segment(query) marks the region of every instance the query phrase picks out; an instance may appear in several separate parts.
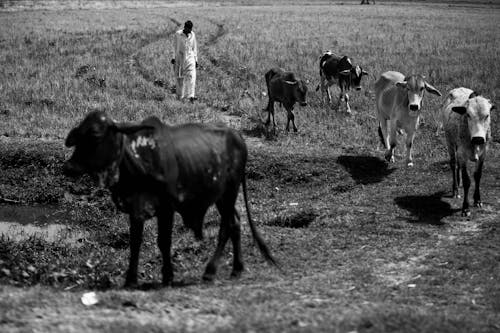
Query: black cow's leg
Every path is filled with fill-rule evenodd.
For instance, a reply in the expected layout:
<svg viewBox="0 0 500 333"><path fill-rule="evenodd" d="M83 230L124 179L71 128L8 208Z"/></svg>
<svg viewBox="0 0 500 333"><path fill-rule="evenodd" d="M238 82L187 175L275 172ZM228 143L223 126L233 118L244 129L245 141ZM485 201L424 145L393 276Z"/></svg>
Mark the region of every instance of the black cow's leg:
<svg viewBox="0 0 500 333"><path fill-rule="evenodd" d="M203 280L208 281L213 281L216 273L218 264L221 256L224 250L226 244L230 236L230 230L231 226L234 222L234 201L231 203L233 208L230 208L230 203L228 199L224 196L221 200L216 203L220 214L221 214L221 222L218 236L218 240L215 252L210 260L207 265L205 271L203 275Z"/></svg>
<svg viewBox="0 0 500 333"><path fill-rule="evenodd" d="M157 220L158 224L158 235L157 240L158 246L162 255L163 264L162 269L162 284L166 286L171 285L173 278L173 270L171 260L171 240L172 236L173 216L173 211L170 209L164 209L158 212Z"/></svg>
<svg viewBox="0 0 500 333"><path fill-rule="evenodd" d="M291 109L287 109L288 119L288 121L291 121L292 123L293 128L294 132L297 132L298 130L295 124L294 119L295 118L293 112L293 108L289 108ZM287 132L288 130L288 122L287 124Z"/></svg>
<svg viewBox="0 0 500 333"><path fill-rule="evenodd" d="M463 184L464 194L462 209L462 216L469 216L470 214L469 206L468 195L469 190L471 181L468 172L466 165L466 162L460 162L460 166L462 173L462 180Z"/></svg>
<svg viewBox="0 0 500 333"><path fill-rule="evenodd" d="M475 189L473 197L474 201L474 206L477 207L482 207L482 205L480 195L480 180L482 175L482 171L484 160L482 156L477 163L476 168L474 174L475 185Z"/></svg>
<svg viewBox="0 0 500 333"><path fill-rule="evenodd" d="M132 287L132 288L137 286L137 275L139 256L140 249L142 241L143 233L143 229L144 221L131 215L130 218L130 236L129 234L130 250L129 265L126 277L125 287Z"/></svg>
<svg viewBox="0 0 500 333"><path fill-rule="evenodd" d="M270 124L271 119L271 115L273 107L274 102L271 102L271 99L269 99L267 108L265 109L268 111L268 115L265 125L266 123L266 126Z"/></svg>
<svg viewBox="0 0 500 333"><path fill-rule="evenodd" d="M235 214L233 215L232 223L230 226L230 236L232 241L233 247L233 269L231 273L231 277L239 277L244 270L244 267L242 259L241 250L241 225L240 220L235 208L234 209ZM238 217L236 220L234 216Z"/></svg>

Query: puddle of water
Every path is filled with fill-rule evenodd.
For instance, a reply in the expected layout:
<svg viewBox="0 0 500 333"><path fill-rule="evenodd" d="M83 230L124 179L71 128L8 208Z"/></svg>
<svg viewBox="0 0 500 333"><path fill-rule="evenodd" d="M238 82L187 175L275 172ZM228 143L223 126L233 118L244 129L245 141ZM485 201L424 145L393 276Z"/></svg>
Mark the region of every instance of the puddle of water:
<svg viewBox="0 0 500 333"><path fill-rule="evenodd" d="M0 237L3 236L15 241L21 241L33 237L41 238L48 242L62 242L78 246L87 234L80 230L64 224L66 215L66 211L60 210L53 206L30 206L8 205L0 205Z"/></svg>

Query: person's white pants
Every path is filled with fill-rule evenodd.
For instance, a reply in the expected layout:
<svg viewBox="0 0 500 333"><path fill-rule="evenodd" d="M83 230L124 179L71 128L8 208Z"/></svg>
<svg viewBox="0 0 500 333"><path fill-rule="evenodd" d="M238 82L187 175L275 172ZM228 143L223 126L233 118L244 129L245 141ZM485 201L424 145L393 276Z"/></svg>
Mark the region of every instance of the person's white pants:
<svg viewBox="0 0 500 333"><path fill-rule="evenodd" d="M177 78L176 93L178 98L182 99L186 97L189 98L194 98L195 96L196 67L196 63L193 61L186 61L181 68L176 69Z"/></svg>

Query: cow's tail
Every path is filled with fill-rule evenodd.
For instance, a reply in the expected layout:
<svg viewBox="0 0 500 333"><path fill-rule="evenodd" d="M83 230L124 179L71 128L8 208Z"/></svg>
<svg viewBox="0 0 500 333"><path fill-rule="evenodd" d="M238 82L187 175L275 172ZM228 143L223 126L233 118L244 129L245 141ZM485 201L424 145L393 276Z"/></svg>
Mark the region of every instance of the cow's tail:
<svg viewBox="0 0 500 333"><path fill-rule="evenodd" d="M267 262L273 265L278 267L278 263L271 254L271 253L260 234L253 223L249 207L247 196L246 179L246 175L244 175L242 182L242 186L243 194L247 215L248 221L251 231L253 237L261 253Z"/></svg>

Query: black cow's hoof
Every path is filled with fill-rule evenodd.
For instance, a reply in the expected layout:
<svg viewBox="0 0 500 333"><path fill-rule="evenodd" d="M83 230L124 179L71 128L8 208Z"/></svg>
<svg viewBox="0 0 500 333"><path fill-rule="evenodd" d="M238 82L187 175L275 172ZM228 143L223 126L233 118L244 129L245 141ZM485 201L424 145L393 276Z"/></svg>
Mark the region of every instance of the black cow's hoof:
<svg viewBox="0 0 500 333"><path fill-rule="evenodd" d="M476 207L481 208L482 206L482 202L481 201L478 201L474 202L474 207Z"/></svg>
<svg viewBox="0 0 500 333"><path fill-rule="evenodd" d="M170 287L174 285L172 284L174 284L172 279L168 279L168 280L163 279L162 282L162 286L165 287Z"/></svg>
<svg viewBox="0 0 500 333"><path fill-rule="evenodd" d="M212 282L214 279L216 274L216 270L215 266L210 263L209 263L206 268L204 273L202 277L203 281L208 282Z"/></svg>
<svg viewBox="0 0 500 333"><path fill-rule="evenodd" d="M241 276L244 270L233 270L231 273L230 278L233 279L239 279Z"/></svg>
<svg viewBox="0 0 500 333"><path fill-rule="evenodd" d="M207 273L203 274L202 278L203 282L207 283L211 283L213 282L215 278L215 274L210 274Z"/></svg>
<svg viewBox="0 0 500 333"><path fill-rule="evenodd" d="M133 282L126 281L124 285L124 288L127 289L138 289L139 285L138 285L137 281Z"/></svg>
<svg viewBox="0 0 500 333"><path fill-rule="evenodd" d="M462 210L462 214L461 212L462 217L468 217L472 214L471 213L469 209L466 209Z"/></svg>

